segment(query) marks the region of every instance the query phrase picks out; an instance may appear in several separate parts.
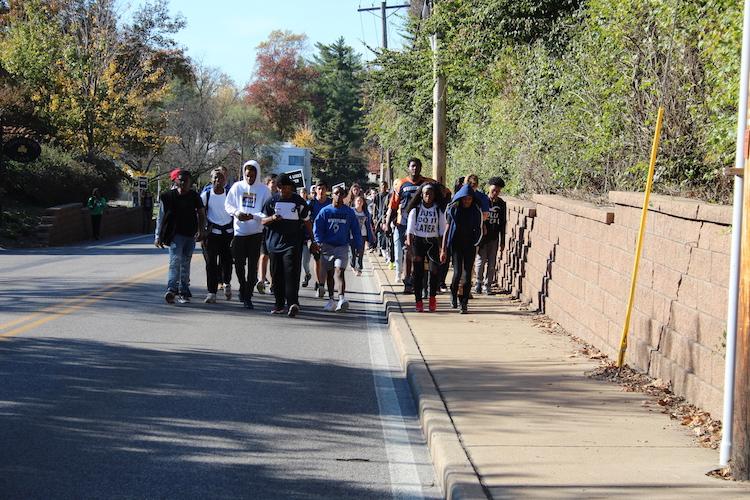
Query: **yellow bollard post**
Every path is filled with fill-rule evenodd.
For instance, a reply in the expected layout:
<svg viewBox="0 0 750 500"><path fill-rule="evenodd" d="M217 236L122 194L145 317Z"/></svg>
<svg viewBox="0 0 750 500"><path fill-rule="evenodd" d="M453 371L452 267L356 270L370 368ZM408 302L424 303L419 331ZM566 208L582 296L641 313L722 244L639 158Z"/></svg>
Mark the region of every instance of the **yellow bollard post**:
<svg viewBox="0 0 750 500"><path fill-rule="evenodd" d="M663 121L664 108L659 106L656 126L651 153L650 162L641 217L640 225L637 242L629 295L625 319L623 327L617 363L617 367L620 368L624 365L624 359L627 347L629 328L636 290L637 277L642 249L647 217L650 196L652 188L655 167Z"/></svg>

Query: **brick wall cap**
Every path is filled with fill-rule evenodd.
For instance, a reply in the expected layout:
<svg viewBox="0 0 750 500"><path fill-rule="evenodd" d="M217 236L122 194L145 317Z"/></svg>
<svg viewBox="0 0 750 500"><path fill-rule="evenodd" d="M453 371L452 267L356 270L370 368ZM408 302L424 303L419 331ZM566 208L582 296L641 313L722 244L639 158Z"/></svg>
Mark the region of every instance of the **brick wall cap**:
<svg viewBox="0 0 750 500"><path fill-rule="evenodd" d="M559 195L546 195L536 194L532 199L539 204L545 206L552 208L577 216L589 219L606 224L612 224L614 221L614 212L610 209L600 207L591 203L579 200L570 199Z"/></svg>
<svg viewBox="0 0 750 500"><path fill-rule="evenodd" d="M732 207L728 205L711 204L702 200L687 198L652 194L649 201L649 210L686 219L710 222L725 225L731 225L732 215ZM639 208L643 207L644 193L640 192L610 191L609 200L615 204Z"/></svg>
<svg viewBox="0 0 750 500"><path fill-rule="evenodd" d="M59 212L65 210L71 210L80 208L84 207L82 203L72 203L50 207L45 210L49 213L51 212L54 213Z"/></svg>
<svg viewBox="0 0 750 500"><path fill-rule="evenodd" d="M526 216L531 218L536 217L537 208L537 204L532 201L524 200L519 198L507 196L502 196L502 198L506 203L509 210L513 211L518 212Z"/></svg>

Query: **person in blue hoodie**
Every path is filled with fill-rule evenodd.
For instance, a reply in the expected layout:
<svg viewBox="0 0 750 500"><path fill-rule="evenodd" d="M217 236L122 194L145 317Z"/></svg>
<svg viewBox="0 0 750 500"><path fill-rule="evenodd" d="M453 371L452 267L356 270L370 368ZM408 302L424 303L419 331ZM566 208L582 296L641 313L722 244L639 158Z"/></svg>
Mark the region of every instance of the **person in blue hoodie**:
<svg viewBox="0 0 750 500"><path fill-rule="evenodd" d="M331 311L342 312L348 309L349 303L345 296L345 271L348 264L348 259L350 244L359 247L363 245L359 222L353 209L344 204L346 193L343 187L337 186L332 190L332 204L321 209L314 222L313 230L314 240L320 247L321 259L326 276L329 295L329 300L324 307L324 311ZM338 303L334 302L334 283L340 297Z"/></svg>
<svg viewBox="0 0 750 500"><path fill-rule="evenodd" d="M440 257L442 262L446 262L450 255L453 266L453 277L451 285L451 306L455 309L460 305L462 314L466 314L468 310L468 302L471 290L471 280L476 254L476 248L482 237L483 212L480 203L475 196L475 191L466 183L458 191L454 196L453 201L448 207L446 213L447 222Z"/></svg>

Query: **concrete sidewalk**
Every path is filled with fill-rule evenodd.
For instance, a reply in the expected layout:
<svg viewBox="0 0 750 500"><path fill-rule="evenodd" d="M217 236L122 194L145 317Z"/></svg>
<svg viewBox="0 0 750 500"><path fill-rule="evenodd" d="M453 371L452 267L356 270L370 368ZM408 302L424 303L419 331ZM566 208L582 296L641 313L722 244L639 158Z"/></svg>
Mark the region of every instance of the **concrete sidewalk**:
<svg viewBox="0 0 750 500"><path fill-rule="evenodd" d="M403 295L401 286L392 286L393 271L387 270L378 258L370 258L389 310L389 324L419 408L421 421L443 491L448 498L543 498L566 499L595 498L750 498L750 485L709 478L704 474L718 465L718 451L698 447L688 430L659 412L651 412L642 404L648 395L623 392L619 386L585 377L584 372L598 366L594 361L572 356L575 346L568 337L549 334L532 325L530 315L506 298L480 296L470 302L468 316L450 309L448 294L440 295L437 313L413 313L414 296Z"/></svg>

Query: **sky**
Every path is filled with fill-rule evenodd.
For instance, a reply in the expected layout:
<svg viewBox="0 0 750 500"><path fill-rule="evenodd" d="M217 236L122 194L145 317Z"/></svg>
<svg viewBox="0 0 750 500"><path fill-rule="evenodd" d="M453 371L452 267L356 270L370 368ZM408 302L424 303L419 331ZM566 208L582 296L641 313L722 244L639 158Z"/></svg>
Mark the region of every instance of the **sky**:
<svg viewBox="0 0 750 500"><path fill-rule="evenodd" d="M181 13L187 21L187 27L175 36L176 40L187 49L188 55L194 60L211 67L216 67L231 77L241 87L250 80L255 60L255 47L269 36L271 31L278 29L307 34L309 39L310 56L314 51L315 42L330 44L343 35L346 42L362 55L365 61L372 59L373 54L363 43L378 48L381 44L381 31L380 12L357 12L360 7L380 7L380 0L170 0L170 7L173 14ZM392 49L401 47L403 41L399 33L408 9L389 9L388 24L389 28L388 45ZM402 5L410 2L401 0L389 0L387 5Z"/></svg>

